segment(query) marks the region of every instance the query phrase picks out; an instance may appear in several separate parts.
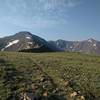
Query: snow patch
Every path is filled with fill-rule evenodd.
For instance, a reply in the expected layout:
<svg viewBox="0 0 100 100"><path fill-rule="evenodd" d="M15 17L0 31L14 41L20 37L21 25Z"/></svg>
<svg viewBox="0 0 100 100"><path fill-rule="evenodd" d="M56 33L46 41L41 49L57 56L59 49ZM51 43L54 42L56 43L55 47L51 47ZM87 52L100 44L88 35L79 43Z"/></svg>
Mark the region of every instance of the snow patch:
<svg viewBox="0 0 100 100"><path fill-rule="evenodd" d="M11 42L8 42L10 43L6 46L4 47L7 48L13 45L18 43L19 41L20 40L15 40Z"/></svg>
<svg viewBox="0 0 100 100"><path fill-rule="evenodd" d="M28 44L34 44L32 42L28 42Z"/></svg>
<svg viewBox="0 0 100 100"><path fill-rule="evenodd" d="M27 46L26 49L30 49L30 46Z"/></svg>
<svg viewBox="0 0 100 100"><path fill-rule="evenodd" d="M92 42L96 41L95 40L91 38L87 40L89 41L88 42L92 43Z"/></svg>
<svg viewBox="0 0 100 100"><path fill-rule="evenodd" d="M8 45L1 49L1 51L5 51L3 50L13 45L18 43L20 41L18 40L14 40L14 41L8 43Z"/></svg>
<svg viewBox="0 0 100 100"><path fill-rule="evenodd" d="M2 48L1 51L4 51L5 48Z"/></svg>
<svg viewBox="0 0 100 100"><path fill-rule="evenodd" d="M71 49L74 47L70 46L70 50Z"/></svg>
<svg viewBox="0 0 100 100"><path fill-rule="evenodd" d="M96 47L96 44L93 44L94 47Z"/></svg>
<svg viewBox="0 0 100 100"><path fill-rule="evenodd" d="M90 39L88 39L88 42L92 43L92 40Z"/></svg>
<svg viewBox="0 0 100 100"><path fill-rule="evenodd" d="M57 42L57 47L59 44L59 42Z"/></svg>
<svg viewBox="0 0 100 100"><path fill-rule="evenodd" d="M31 37L26 37L27 39L31 39Z"/></svg>

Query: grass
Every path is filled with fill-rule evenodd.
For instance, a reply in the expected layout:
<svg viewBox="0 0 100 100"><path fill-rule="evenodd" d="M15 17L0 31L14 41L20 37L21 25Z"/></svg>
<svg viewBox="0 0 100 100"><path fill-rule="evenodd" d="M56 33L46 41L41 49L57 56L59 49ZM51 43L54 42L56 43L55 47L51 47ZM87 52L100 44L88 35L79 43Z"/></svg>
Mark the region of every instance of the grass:
<svg viewBox="0 0 100 100"><path fill-rule="evenodd" d="M36 91L41 97L46 90L48 93L48 100L85 100L83 99L89 100L99 100L100 96L100 56L90 55L83 54L77 53L71 53L67 52L63 53L27 53L9 52L0 52L0 100L11 100L12 96L16 96L16 100L19 98L21 93L24 92L32 90L31 84L36 84L38 87ZM76 95L72 96L73 92L74 94L76 91ZM85 98L82 99L82 96L83 97Z"/></svg>

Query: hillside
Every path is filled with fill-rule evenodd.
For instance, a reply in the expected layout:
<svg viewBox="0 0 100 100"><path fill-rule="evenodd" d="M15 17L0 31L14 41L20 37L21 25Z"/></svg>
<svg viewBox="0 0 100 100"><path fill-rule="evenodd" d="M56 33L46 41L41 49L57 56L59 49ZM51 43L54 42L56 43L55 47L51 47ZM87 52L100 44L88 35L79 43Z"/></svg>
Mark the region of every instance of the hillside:
<svg viewBox="0 0 100 100"><path fill-rule="evenodd" d="M36 53L38 54L32 53L28 53L8 52L0 52L0 100L17 100L21 99L26 93L26 96L31 95L32 97L32 94L35 90L35 94L39 95L38 96L38 97L42 97L42 100L99 100L100 98L100 57L98 56L89 55L77 53L66 53L68 52L62 53Z"/></svg>

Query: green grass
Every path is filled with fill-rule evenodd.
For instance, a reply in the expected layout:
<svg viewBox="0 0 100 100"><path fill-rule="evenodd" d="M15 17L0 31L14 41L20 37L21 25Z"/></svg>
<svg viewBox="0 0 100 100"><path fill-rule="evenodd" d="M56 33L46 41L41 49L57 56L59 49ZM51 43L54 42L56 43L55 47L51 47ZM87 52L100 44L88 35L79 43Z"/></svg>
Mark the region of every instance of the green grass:
<svg viewBox="0 0 100 100"><path fill-rule="evenodd" d="M71 53L67 52L63 53L20 53L12 52L0 52L0 100L11 100L11 98L14 94L16 96L16 100L22 92L28 91L32 90L31 86L33 83L37 85L38 85L37 93L42 96L42 94L46 91L48 91L48 100L50 99L51 100L77 100L84 100L80 98L82 97L83 95L86 100L99 100L100 96L100 56L82 54L78 53ZM76 96L72 97L70 95L75 92L78 94ZM43 81L41 81L42 78L46 79ZM66 84L65 86L65 82L68 82L67 86ZM55 97L57 99L54 99L54 95Z"/></svg>

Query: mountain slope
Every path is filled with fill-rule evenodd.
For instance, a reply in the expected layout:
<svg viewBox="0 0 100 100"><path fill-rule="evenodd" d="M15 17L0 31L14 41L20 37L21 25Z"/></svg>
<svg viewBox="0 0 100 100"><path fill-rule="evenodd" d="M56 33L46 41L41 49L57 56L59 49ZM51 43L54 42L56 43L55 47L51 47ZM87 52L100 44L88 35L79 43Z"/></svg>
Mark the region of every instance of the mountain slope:
<svg viewBox="0 0 100 100"><path fill-rule="evenodd" d="M51 44L56 46L57 47L65 51L70 51L77 52L88 53L86 54L90 53L95 54L100 54L100 41L95 40L91 38L90 39L82 41L69 41L61 40L53 41L49 41L50 44L51 42Z"/></svg>
<svg viewBox="0 0 100 100"><path fill-rule="evenodd" d="M59 51L58 48L55 47L50 44L45 40L39 37L28 32L18 32L20 33L16 33L15 35L3 38L0 39L0 50L3 51L25 51L23 50L27 51L31 49L32 52L36 51L35 50L42 51L43 53L45 50L46 52L51 51ZM43 48L45 48L44 49L44 51L43 50L43 49L42 50L40 49Z"/></svg>

